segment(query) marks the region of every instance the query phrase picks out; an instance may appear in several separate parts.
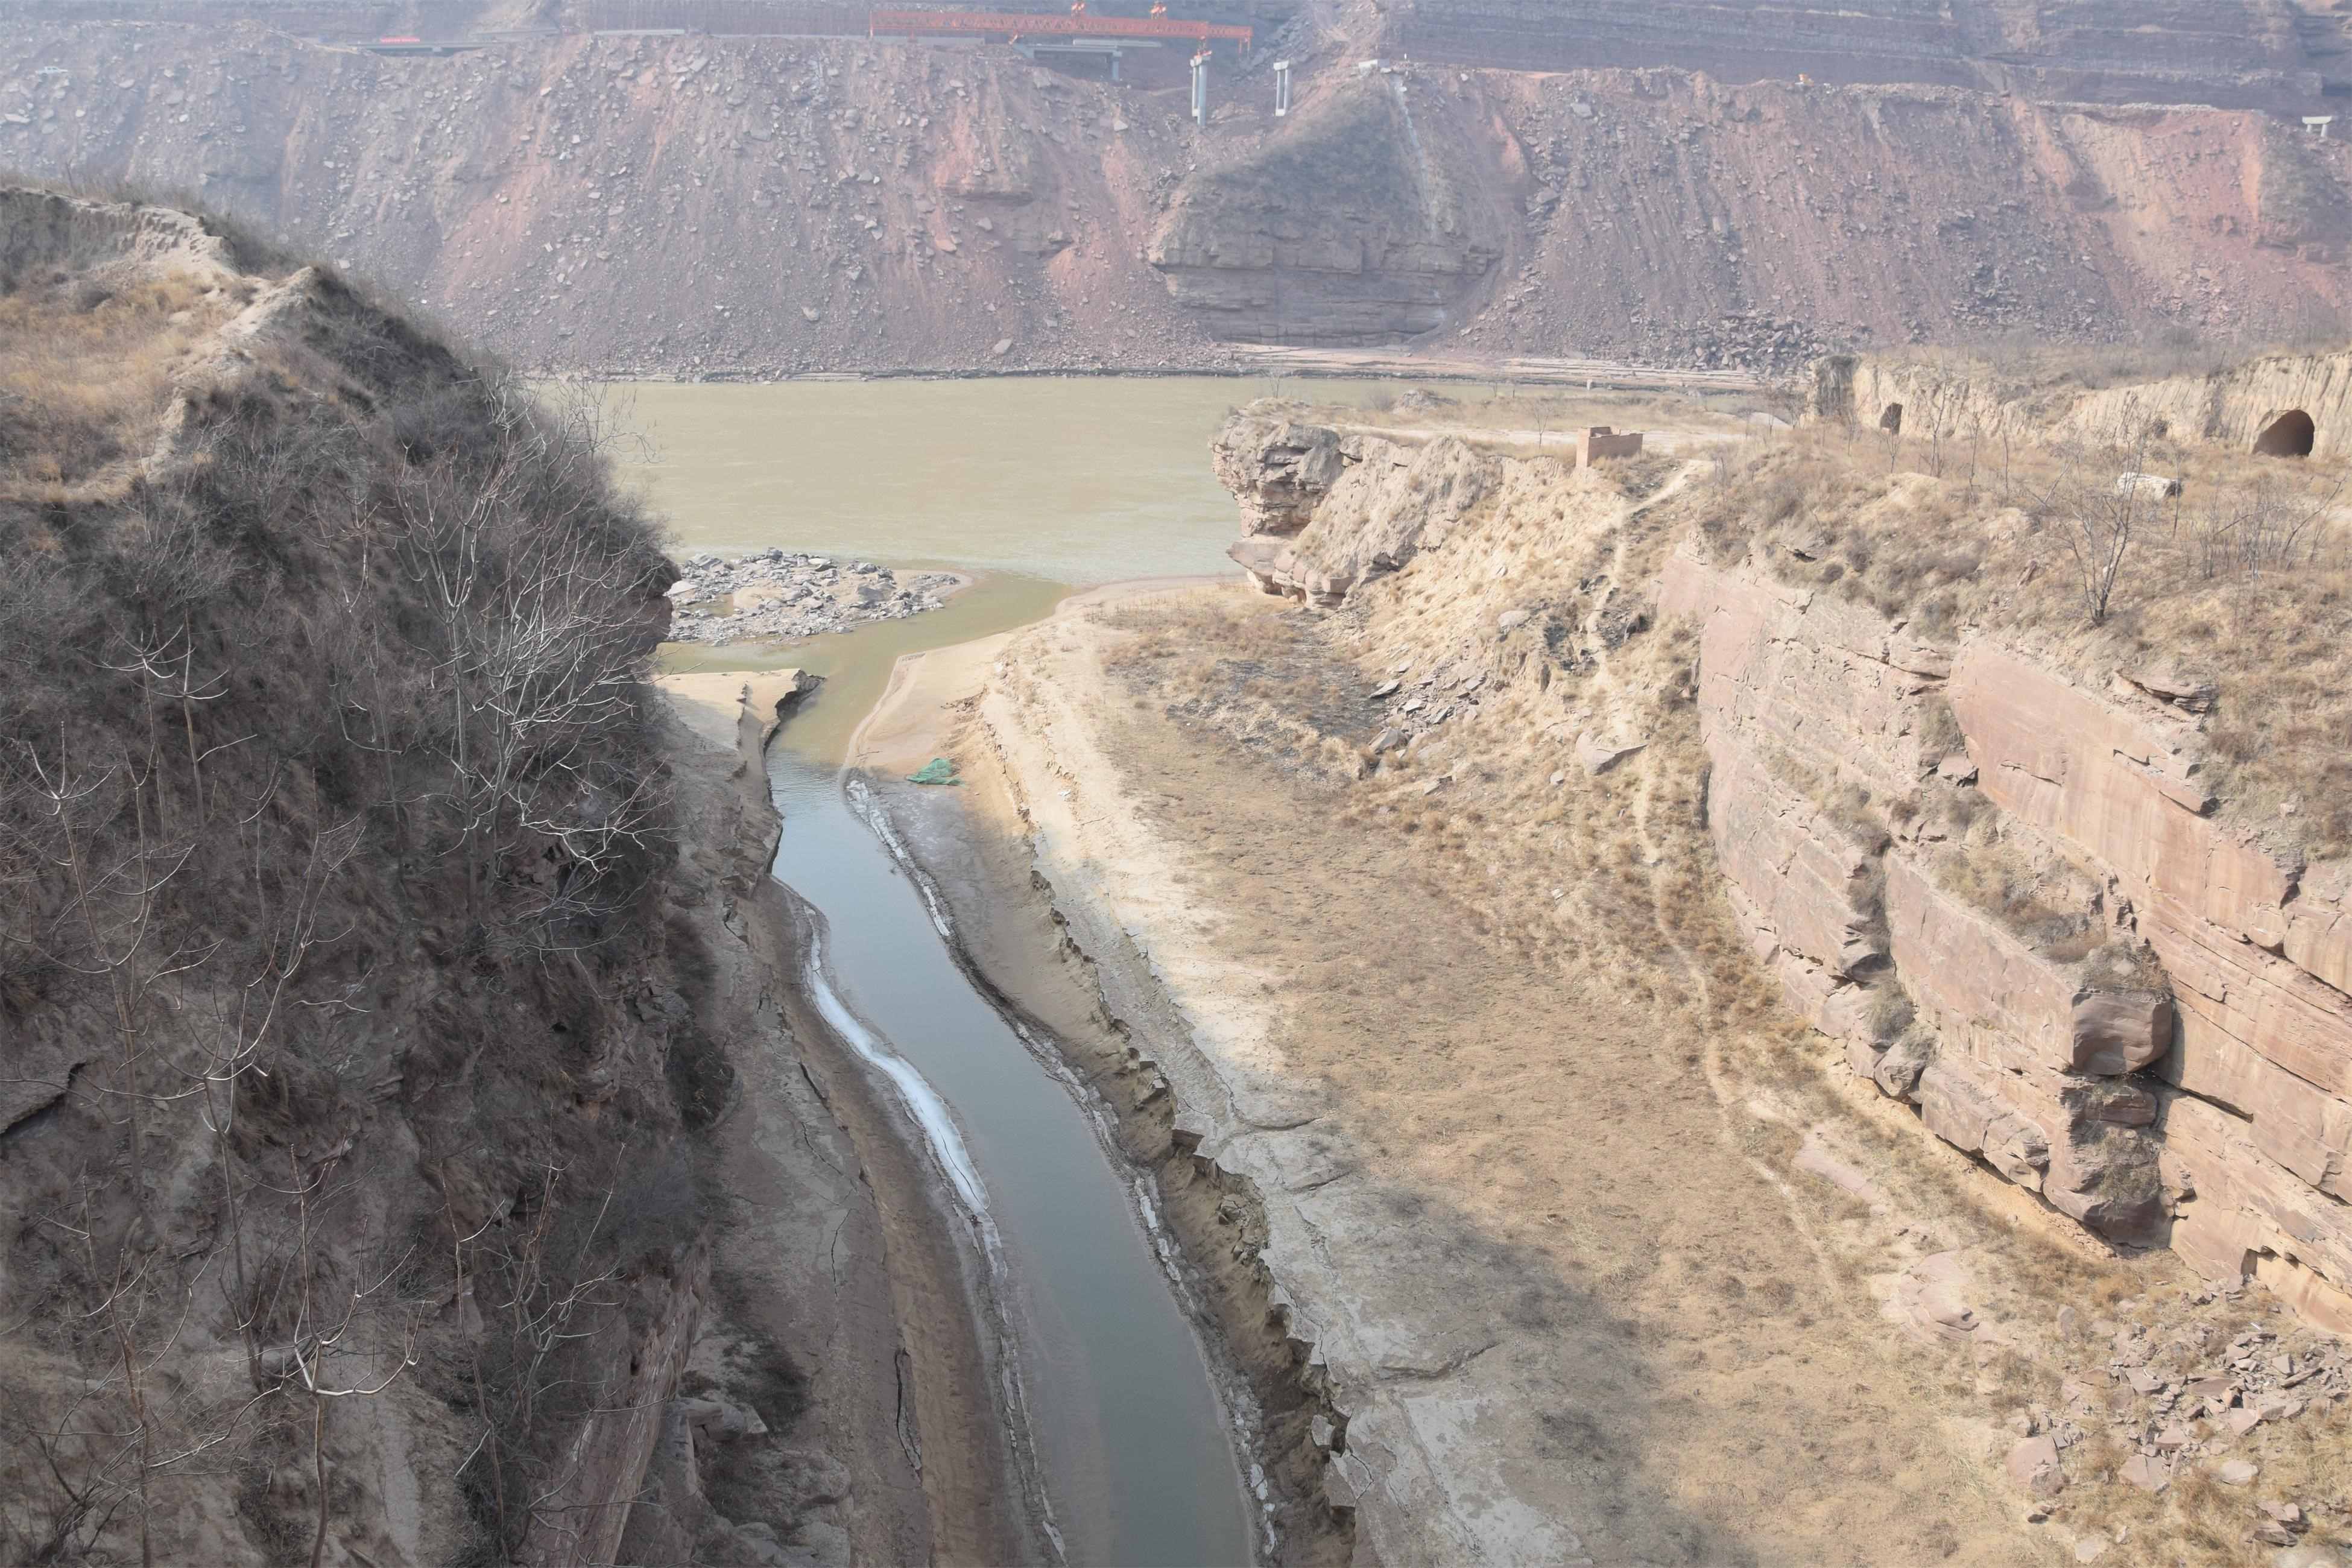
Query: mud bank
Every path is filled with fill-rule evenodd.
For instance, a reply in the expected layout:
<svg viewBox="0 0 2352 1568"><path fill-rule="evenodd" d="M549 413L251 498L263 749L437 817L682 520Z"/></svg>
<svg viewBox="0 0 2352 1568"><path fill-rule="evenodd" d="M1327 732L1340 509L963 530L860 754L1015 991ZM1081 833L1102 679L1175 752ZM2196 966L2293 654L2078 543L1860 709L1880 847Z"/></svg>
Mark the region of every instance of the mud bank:
<svg viewBox="0 0 2352 1568"><path fill-rule="evenodd" d="M1033 851L1024 781L965 721L981 679L1013 634L902 658L887 691L853 742L850 761L864 814L923 891L945 942L973 986L997 1007L1086 1112L1106 1151L1130 1181L1132 1199L1181 1307L1202 1337L1259 1506L1265 1557L1282 1564L1328 1564L1360 1559L1352 1510L1328 1500L1322 1473L1327 1453L1344 1443L1347 1423L1312 1338L1295 1331L1290 1303L1261 1258L1270 1232L1256 1184L1201 1151L1206 1122L1191 1115L1163 1064L1188 1048L1188 1021L1156 982L1148 955L1084 921L1075 927L1055 882L1070 870ZM956 790L918 787L903 780L910 768L945 747L964 769ZM1069 602L1081 606L1170 585L1162 582L1097 591Z"/></svg>
<svg viewBox="0 0 2352 1568"><path fill-rule="evenodd" d="M817 684L797 671L673 675L660 682L682 731L671 749L683 795L706 801L713 822L694 840L717 847L701 904L730 936L695 1005L735 1069L711 1089L716 1185L730 1201L712 1317L695 1358L722 1396L740 1384L782 1384L762 1405L797 1412L781 1463L733 1465L707 1495L696 1466L656 1459L653 1503L634 1513L685 1531L631 1536L647 1550L628 1560L667 1561L710 1533L704 1518L732 1498L772 1510L796 1501L810 1523L777 1535L817 1562L1037 1562L1048 1556L1020 1459L1002 1417L971 1262L922 1150L853 1047L832 1026L806 979L820 932L811 912L769 874L783 826L770 796L762 755L782 716Z"/></svg>

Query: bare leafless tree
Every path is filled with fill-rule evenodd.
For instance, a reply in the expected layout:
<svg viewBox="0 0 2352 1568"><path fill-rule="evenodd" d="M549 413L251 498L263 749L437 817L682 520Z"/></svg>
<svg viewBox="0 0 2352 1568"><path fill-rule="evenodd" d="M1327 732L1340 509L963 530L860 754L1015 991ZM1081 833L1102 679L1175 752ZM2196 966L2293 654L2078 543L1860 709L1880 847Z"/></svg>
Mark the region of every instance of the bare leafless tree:
<svg viewBox="0 0 2352 1568"><path fill-rule="evenodd" d="M2082 611L2091 626L2104 626L2114 609L2117 589L2136 547L2162 528L2168 502L2164 485L2146 483L2156 441L2150 425L2129 404L2097 435L2067 442L2053 448L2053 463L2045 478L2021 483L2021 505L2034 523L2055 537L2072 568L2072 579Z"/></svg>

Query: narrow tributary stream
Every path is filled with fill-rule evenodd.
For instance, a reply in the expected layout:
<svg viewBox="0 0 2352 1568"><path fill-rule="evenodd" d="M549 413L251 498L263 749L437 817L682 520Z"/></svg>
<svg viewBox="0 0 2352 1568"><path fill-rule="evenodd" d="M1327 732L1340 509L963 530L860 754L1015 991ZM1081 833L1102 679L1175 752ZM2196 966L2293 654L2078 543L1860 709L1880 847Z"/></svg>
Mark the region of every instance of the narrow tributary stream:
<svg viewBox="0 0 2352 1568"><path fill-rule="evenodd" d="M786 725L771 752L771 779L785 823L773 874L816 910L824 925L811 994L827 1021L881 1071L932 1143L946 1189L972 1211L1014 1352L1021 1413L1069 1563L1215 1566L1253 1562L1262 1530L1211 1363L1176 1298L1148 1226L1149 1193L1106 1152L1077 1094L965 978L922 895L850 801L841 766L848 734L878 699L896 657L1020 626L1045 615L1068 586L1129 577L1223 570L1233 510L1209 472L1206 442L1225 405L1264 389L1234 383L1101 381L635 388L635 412L667 460L637 471L688 546L822 549L868 559L979 570L986 575L940 612L786 647L672 649L672 668L804 667L826 684Z"/></svg>
<svg viewBox="0 0 2352 1568"><path fill-rule="evenodd" d="M787 746L774 753L770 774L786 826L773 873L820 911L825 927L811 991L820 1012L860 1053L879 1063L937 1152L960 1205L979 1211L981 1245L996 1249L995 1288L1007 1294L1022 1393L1056 1526L1072 1563L1219 1564L1251 1562L1253 1523L1227 1425L1206 1361L1139 1221L1128 1180L1114 1168L1073 1096L971 984L948 951L921 894L853 808L837 768L794 754Z"/></svg>

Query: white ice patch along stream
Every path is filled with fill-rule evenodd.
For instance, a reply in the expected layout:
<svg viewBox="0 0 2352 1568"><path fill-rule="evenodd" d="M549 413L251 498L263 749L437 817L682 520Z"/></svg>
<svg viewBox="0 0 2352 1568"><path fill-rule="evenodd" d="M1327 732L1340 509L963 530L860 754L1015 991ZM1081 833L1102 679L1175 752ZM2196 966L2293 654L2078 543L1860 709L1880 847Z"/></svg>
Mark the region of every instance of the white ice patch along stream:
<svg viewBox="0 0 2352 1568"><path fill-rule="evenodd" d="M1108 1147L1117 1142L1092 1114L1095 1098L1055 1050L998 1009L963 968L953 944L957 925L866 790L831 762L795 754L789 723L770 756L770 778L784 823L772 873L817 912L803 978L812 1008L893 1100L938 1178L939 1202L969 1242L1005 1421L1024 1456L1058 1556L1101 1568L1249 1563L1259 1509L1236 1455L1229 1409L1189 1318L1174 1253L1149 1191Z"/></svg>
<svg viewBox="0 0 2352 1568"><path fill-rule="evenodd" d="M932 1159L950 1182L962 1209L982 1235L993 1272L1001 1268L1001 1243L989 1213L985 1186L948 1105L918 1069L890 1049L848 1008L829 979L824 963L823 931L812 934L804 975L810 994L825 1023L864 1059L889 1080L922 1136Z"/></svg>

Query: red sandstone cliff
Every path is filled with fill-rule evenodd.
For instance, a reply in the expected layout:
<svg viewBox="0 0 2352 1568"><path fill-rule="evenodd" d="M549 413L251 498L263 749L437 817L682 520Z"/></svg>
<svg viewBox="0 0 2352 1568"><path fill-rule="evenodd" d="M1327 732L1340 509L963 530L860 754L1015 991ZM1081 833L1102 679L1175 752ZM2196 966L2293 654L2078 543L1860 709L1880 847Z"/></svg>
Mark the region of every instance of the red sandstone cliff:
<svg viewBox="0 0 2352 1568"><path fill-rule="evenodd" d="M2318 1323L2352 1332L2352 933L2343 849L2331 825L2305 832L2249 810L2298 767L2332 765L2280 730L2224 759L2214 752L2213 722L2272 724L2250 687L2181 677L2156 653L2067 633L2021 618L2016 569L2042 548L2017 509L1924 519L1945 488L1925 472L1856 468L1834 447L1768 456L1756 474L1676 499L1679 538L1654 586L1659 618L1695 634L1697 725L1709 766L1704 819L1735 921L1790 1006L1841 1046L1850 1068L1917 1110L1922 1125L2114 1243L2169 1245L2208 1278L2258 1277ZM1607 693L1591 685L1585 640L1641 635L1645 620L1559 626L1543 587L1500 583L1510 563L1449 562L1444 546L1465 509L1525 506L1538 533L1559 503L1549 465L1479 455L1450 439L1412 447L1269 414L1229 423L1216 453L1252 534L1235 552L1270 591L1336 606L1368 582L1400 574L1369 615L1407 604L1412 616L1379 635L1444 642L1451 690L1538 686L1567 710L1545 731L1584 731L1551 743L1597 772L1639 745L1671 693ZM1873 601L1905 530L1916 541L1906 583L1947 569L1979 598L1890 613ZM1459 700L1392 721L1368 759L1419 739ZM1789 500L1793 464L1818 465L1813 495ZM1559 550L1609 557L1570 531ZM1784 530L1746 533L1759 509Z"/></svg>

